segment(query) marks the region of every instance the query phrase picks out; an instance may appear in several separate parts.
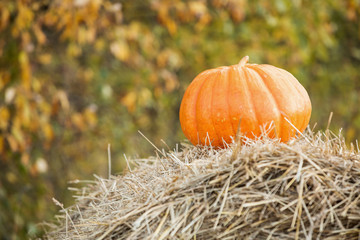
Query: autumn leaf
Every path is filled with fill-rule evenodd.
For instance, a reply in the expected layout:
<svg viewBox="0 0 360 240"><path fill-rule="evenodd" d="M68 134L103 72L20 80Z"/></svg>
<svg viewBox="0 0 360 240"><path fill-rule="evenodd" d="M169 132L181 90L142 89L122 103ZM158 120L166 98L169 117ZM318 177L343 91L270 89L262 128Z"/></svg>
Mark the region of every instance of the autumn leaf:
<svg viewBox="0 0 360 240"><path fill-rule="evenodd" d="M8 109L5 107L0 107L0 129L5 130L8 128L9 121L10 117L10 113Z"/></svg>
<svg viewBox="0 0 360 240"><path fill-rule="evenodd" d="M110 44L110 50L113 55L119 60L121 61L125 61L129 58L130 54L130 50L129 47L125 41L117 41Z"/></svg>
<svg viewBox="0 0 360 240"><path fill-rule="evenodd" d="M129 92L126 96L121 99L121 103L125 106L126 106L129 112L134 112L135 108L136 108L136 104L137 96L135 92L131 91L132 92Z"/></svg>

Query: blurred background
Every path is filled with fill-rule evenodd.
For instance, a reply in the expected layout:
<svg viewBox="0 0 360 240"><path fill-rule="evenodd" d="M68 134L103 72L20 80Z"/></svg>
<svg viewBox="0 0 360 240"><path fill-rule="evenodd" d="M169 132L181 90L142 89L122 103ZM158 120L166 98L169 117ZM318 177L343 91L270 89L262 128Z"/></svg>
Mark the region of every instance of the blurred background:
<svg viewBox="0 0 360 240"><path fill-rule="evenodd" d="M112 169L113 174L121 174L124 165L124 153L129 158L154 156L154 148L139 134L138 129L160 148L172 149L185 138L179 125L178 112L183 93L194 77L203 70L225 65L237 64L243 56L250 55L250 63L267 63L285 69L293 74L308 91L313 105L311 126L317 123L316 129L320 130L326 127L330 112L334 112L331 128L337 132L341 127L348 142L356 140L360 132L360 0L281 0L263 1L231 0L130 0L1 0L0 7L0 239L19 239L41 236L43 229L38 223L54 220L54 216L59 209L52 201L52 196L67 206L73 203L68 181L76 179L94 179L94 174L107 177L107 146L111 143Z"/></svg>

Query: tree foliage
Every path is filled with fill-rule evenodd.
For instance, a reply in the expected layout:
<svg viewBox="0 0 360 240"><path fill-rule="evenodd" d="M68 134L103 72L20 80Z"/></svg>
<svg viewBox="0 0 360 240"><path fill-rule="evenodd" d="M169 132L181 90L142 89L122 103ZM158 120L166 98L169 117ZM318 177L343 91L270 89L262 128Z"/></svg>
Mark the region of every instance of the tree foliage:
<svg viewBox="0 0 360 240"><path fill-rule="evenodd" d="M184 138L178 124L178 111L182 95L190 81L200 72L208 68L235 64L245 55L250 55L250 62L272 64L292 72L308 90L313 103L312 126L316 121L320 127L325 127L330 112L334 111L333 128L343 127L348 140L354 140L360 132L360 111L358 107L360 86L360 2L355 0L337 1L330 0L298 1L195 0L191 1L147 0L120 1L110 0L2 0L0 4L0 165L2 172L0 179L0 231L6 240L29 233L38 235L39 227L34 224L52 216L55 210L51 202L53 196L66 203L65 191L68 180L106 172L106 146L111 143L115 171L120 171L123 159L122 154L143 156L152 153L152 147L136 132L140 130L157 145L164 146L162 139L171 147Z"/></svg>

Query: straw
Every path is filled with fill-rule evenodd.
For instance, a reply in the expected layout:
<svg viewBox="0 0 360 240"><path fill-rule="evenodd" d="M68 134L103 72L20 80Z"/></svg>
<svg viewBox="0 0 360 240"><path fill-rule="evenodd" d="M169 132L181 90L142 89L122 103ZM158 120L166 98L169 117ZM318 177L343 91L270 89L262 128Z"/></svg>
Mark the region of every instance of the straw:
<svg viewBox="0 0 360 240"><path fill-rule="evenodd" d="M285 144L265 137L255 140L242 137L226 149L216 149L212 147L197 147L184 143L180 149L166 152L157 148L158 156L145 159L126 159L129 166L136 166L125 174L104 179L97 177L94 182L73 193L77 203L65 209L62 207L57 217L58 221L48 228L45 238L50 239L360 239L360 155L356 147L348 148L343 137L328 132L307 132Z"/></svg>

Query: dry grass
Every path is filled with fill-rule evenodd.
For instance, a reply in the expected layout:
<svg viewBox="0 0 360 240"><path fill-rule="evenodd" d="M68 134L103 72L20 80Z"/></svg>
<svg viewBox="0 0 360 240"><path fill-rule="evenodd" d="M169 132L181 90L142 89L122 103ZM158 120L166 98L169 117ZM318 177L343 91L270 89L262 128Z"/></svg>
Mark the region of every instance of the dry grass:
<svg viewBox="0 0 360 240"><path fill-rule="evenodd" d="M158 157L131 160L130 165L133 169L121 176L113 176L109 179L97 178L86 187L75 191L76 204L66 209L62 208L56 224L49 228L46 238L51 239L335 239L360 239L360 153L356 147L347 148L343 138L328 132L315 134L309 131L303 136L286 144L269 139L255 140L243 139L242 143L232 144L229 149L217 150L207 147L196 147L184 144L182 151L158 151Z"/></svg>

